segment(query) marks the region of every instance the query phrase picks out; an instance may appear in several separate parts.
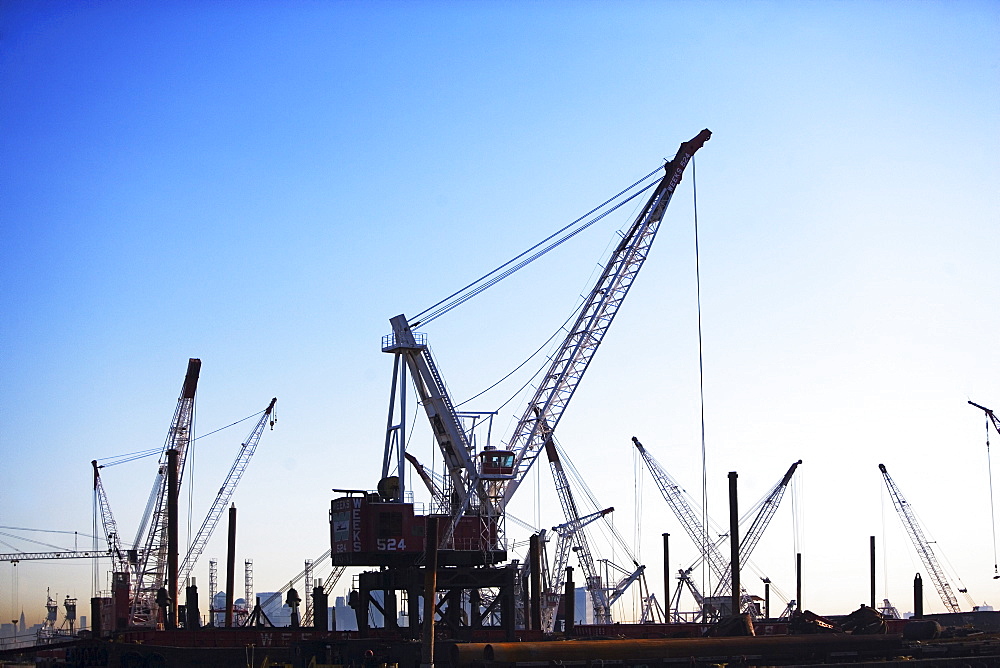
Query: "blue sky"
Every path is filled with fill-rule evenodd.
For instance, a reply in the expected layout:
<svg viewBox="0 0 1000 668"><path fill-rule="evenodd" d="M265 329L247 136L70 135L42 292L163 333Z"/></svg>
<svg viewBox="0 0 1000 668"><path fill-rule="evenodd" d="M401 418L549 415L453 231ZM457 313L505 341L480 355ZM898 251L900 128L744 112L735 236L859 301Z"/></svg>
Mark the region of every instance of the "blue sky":
<svg viewBox="0 0 1000 668"><path fill-rule="evenodd" d="M794 592L794 544L806 562L805 606L819 612L846 613L868 598L868 535L886 543L878 593L908 611L913 573L921 569L883 492L877 464L884 462L976 600L996 604L983 417L966 400L1000 408L996 250L1000 227L1000 8L993 2L604 2L220 3L7 2L0 12L0 264L3 361L0 377L0 525L89 532L92 519L89 461L162 445L189 356L203 359L196 432L205 434L278 401L279 425L265 436L234 500L240 508L240 558L254 558L257 590L274 590L327 548L330 488L376 486L392 363L378 348L392 315L418 312L533 244L658 165L705 126L715 134L697 158L710 512L725 518L726 472L737 470L747 507L801 457L797 538L788 499L753 560L786 592ZM658 575L660 532L676 534L671 557L684 567L695 554L648 479L639 478L629 439L635 434L697 499L701 475L691 173L674 199L652 254L561 424L559 438L603 505L615 505L615 524ZM582 236L426 329L455 398L473 396L519 363L559 326L585 291L625 215ZM45 591L90 597L89 563L22 562L18 567L19 608L41 617ZM198 525L249 427L245 424L199 441L194 460L193 521ZM150 459L105 470L105 483L124 535L134 533L156 466ZM535 489L522 488L516 515L545 526L562 522L544 469ZM12 610L13 567L0 563L0 619ZM194 575L205 585L208 557L224 558L224 539L212 541ZM473 403L492 411L517 388L514 383ZM433 458L429 436L417 431L411 448L425 461ZM521 410L515 400L497 420L501 432Z"/></svg>

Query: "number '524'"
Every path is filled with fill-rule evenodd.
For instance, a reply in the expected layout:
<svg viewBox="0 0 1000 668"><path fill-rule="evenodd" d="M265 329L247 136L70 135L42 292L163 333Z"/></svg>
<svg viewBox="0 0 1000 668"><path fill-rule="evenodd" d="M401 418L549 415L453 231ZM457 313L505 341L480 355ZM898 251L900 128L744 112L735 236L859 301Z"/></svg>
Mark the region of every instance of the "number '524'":
<svg viewBox="0 0 1000 668"><path fill-rule="evenodd" d="M381 538L376 540L377 549L381 551L398 551L406 549L405 543L405 539L396 539L392 538L388 539Z"/></svg>

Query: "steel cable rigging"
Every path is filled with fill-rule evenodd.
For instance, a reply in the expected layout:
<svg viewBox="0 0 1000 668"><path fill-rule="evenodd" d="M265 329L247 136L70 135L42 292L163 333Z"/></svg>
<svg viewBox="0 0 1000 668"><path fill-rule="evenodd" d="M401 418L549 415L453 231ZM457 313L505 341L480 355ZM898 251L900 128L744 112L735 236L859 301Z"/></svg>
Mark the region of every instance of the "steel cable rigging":
<svg viewBox="0 0 1000 668"><path fill-rule="evenodd" d="M100 468L106 468L133 461L161 453L163 447L159 447L150 449L116 455L106 458ZM261 415L266 411L260 411L230 424L194 438L192 441L196 441L224 430Z"/></svg>
<svg viewBox="0 0 1000 668"><path fill-rule="evenodd" d="M448 312L521 269L612 213L657 184L658 180L653 180L613 206L594 217L590 217L641 184L660 172L661 168L657 168L620 192L525 251L440 301L416 315L411 326L425 325Z"/></svg>
<svg viewBox="0 0 1000 668"><path fill-rule="evenodd" d="M497 268L418 314L413 325L426 324L462 304L515 272L609 215L655 185L655 181L646 185L598 216L588 221L589 217L660 172L657 168L588 212ZM568 332L567 327L577 316L585 302L581 301L547 340L508 373L478 393L456 404L456 409L478 398L503 383L525 366L548 346L562 333ZM547 362L542 364L515 392L496 408L501 410L523 392L546 368ZM501 271L553 239L553 243L516 265L497 275ZM421 321L420 316L431 313ZM564 237L556 238L568 230Z"/></svg>
<svg viewBox="0 0 1000 668"><path fill-rule="evenodd" d="M996 430L1000 433L1000 423L991 409L985 407L975 403L970 400L969 404L984 411L985 415L986 442L987 460L987 469L989 482L991 521L994 561L994 579L1000 579L1000 572L997 565L996 528L994 498L992 478L992 470L990 450L989 432L991 421Z"/></svg>

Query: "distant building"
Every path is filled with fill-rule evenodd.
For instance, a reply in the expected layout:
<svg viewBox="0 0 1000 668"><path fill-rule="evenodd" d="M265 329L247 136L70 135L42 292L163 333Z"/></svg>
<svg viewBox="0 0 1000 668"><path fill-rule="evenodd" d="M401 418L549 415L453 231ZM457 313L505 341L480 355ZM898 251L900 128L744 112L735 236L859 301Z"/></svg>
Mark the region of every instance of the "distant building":
<svg viewBox="0 0 1000 668"><path fill-rule="evenodd" d="M217 611L209 614L209 624L219 627L223 626L225 622L225 617L224 612L226 604L226 592L217 592L211 602L211 609Z"/></svg>
<svg viewBox="0 0 1000 668"><path fill-rule="evenodd" d="M354 610L347 605L345 597L336 597L335 601L334 616L330 618L336 620L336 627L338 631L358 631L357 622Z"/></svg>
<svg viewBox="0 0 1000 668"><path fill-rule="evenodd" d="M284 596L279 592L262 592L255 595L260 599L262 607L262 611L275 627L287 627L291 625L291 609L284 604ZM304 611L301 605L299 610L300 618ZM268 603L268 600L274 595L274 600Z"/></svg>
<svg viewBox="0 0 1000 668"><path fill-rule="evenodd" d="M577 587L575 590L575 598L574 605L575 607L574 624L592 624L594 620L593 617L593 607L591 603L590 595L585 587Z"/></svg>

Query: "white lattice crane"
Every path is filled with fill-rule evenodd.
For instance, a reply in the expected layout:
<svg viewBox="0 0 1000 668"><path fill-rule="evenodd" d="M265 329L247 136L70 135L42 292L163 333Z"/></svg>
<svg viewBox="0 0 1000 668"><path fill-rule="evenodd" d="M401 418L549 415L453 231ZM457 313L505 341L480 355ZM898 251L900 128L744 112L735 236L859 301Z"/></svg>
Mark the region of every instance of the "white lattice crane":
<svg viewBox="0 0 1000 668"><path fill-rule="evenodd" d="M723 579L729 569L728 563L719 552L716 544L707 541L707 529L701 522L683 494L683 488L676 482L656 459L651 455L637 438L633 436L632 441L653 477L660 492L694 545L698 546L702 556L719 582Z"/></svg>
<svg viewBox="0 0 1000 668"><path fill-rule="evenodd" d="M673 160L665 165L665 173L636 219L612 254L597 282L585 299L578 316L552 360L534 395L527 405L508 442L508 448L515 453L514 467L510 479L499 482L503 507L507 505L545 445L548 437L546 432L554 432L567 406L643 264L648 254L665 212L690 160L711 136L711 132L706 129L690 140L681 144Z"/></svg>
<svg viewBox="0 0 1000 668"><path fill-rule="evenodd" d="M577 317L552 360L549 367L508 442L508 449L478 455L462 423L423 335L412 330L421 322L410 323L404 314L390 318L393 333L383 340L383 351L395 354L393 386L382 471L385 476L394 452L398 460L398 491L390 495L402 499L405 492L403 441L405 413L405 368L428 418L447 471L447 488L442 491L448 507L437 510L450 516L440 546L450 547L461 518L468 514L483 518L484 537L494 542L502 531L502 520L507 505L546 443L548 433L554 431L559 421L646 258L667 207L692 157L712 135L705 130L682 144L633 224L614 250L595 286L584 300ZM398 400L401 420L394 426L394 409Z"/></svg>
<svg viewBox="0 0 1000 668"><path fill-rule="evenodd" d="M791 465L784 475L758 504L757 512L751 525L743 534L739 546L739 560L741 564L747 563L754 549L777 511L786 489L802 460L798 460ZM730 588L732 570L728 567L715 589L714 596L724 596Z"/></svg>
<svg viewBox="0 0 1000 668"><path fill-rule="evenodd" d="M576 534L581 531L588 525L614 511L614 508L610 507L586 515L571 522L567 521L553 528L552 532L556 534L556 545L552 560L553 565L546 578L542 598L542 629L548 631L552 631L566 580L566 569L569 563L570 553L576 551ZM590 556L591 569L596 575L596 569L588 548L583 554ZM539 536L544 536L547 532L542 531ZM599 577L594 583L600 585ZM595 600L592 592L592 601Z"/></svg>
<svg viewBox="0 0 1000 668"><path fill-rule="evenodd" d="M680 573L680 579L692 592L700 609L704 604L704 598L691 581L690 574L701 562L706 562L718 580L712 597L726 596L731 586L731 564L721 554L718 549L725 537L712 542L707 541L706 529L686 499L681 487L646 449L637 438L633 437L633 442L654 478L661 493L687 534L698 548L701 555L694 565ZM740 540L739 549L740 564L747 563L753 551L776 513L788 485L802 460L798 460L792 464L782 477L772 488L743 518L755 515L752 523ZM745 605L748 600L746 590L741 590L741 597Z"/></svg>
<svg viewBox="0 0 1000 668"><path fill-rule="evenodd" d="M926 537L910 505L903 496L897 485L889 475L884 465L879 463L879 468L892 498L895 507L909 535L910 539L930 577L947 611L951 613L961 612L958 602L935 554L930 542Z"/></svg>
<svg viewBox="0 0 1000 668"><path fill-rule="evenodd" d="M270 425L272 429L276 421L273 413L277 398L273 398L244 442L211 507L190 546L178 570L178 582L185 582L210 539L223 513L226 509L257 447L266 426Z"/></svg>
<svg viewBox="0 0 1000 668"><path fill-rule="evenodd" d="M168 561L167 453L172 450L177 451L177 485L182 480L188 447L193 438L193 427L196 391L202 360L191 358L187 370L165 443L161 452L158 471L144 515L134 542L136 546L143 545L144 549L137 566L133 587L131 626L149 626L155 623L155 605L153 601L157 590L166 585Z"/></svg>
<svg viewBox="0 0 1000 668"><path fill-rule="evenodd" d="M595 624L610 624L610 606L602 579L596 567L586 534L583 530L584 520L579 513L565 472L553 442L549 437L545 447L555 483L556 489L563 511L571 544L585 577L586 588L591 595ZM557 550L557 563L560 550ZM566 570L563 563L561 569Z"/></svg>
<svg viewBox="0 0 1000 668"><path fill-rule="evenodd" d="M94 483L95 511L100 517L109 552L112 558L113 571L117 573L122 572L129 572L129 563L127 552L123 549L117 524L111 509L99 472L100 467L96 460L92 460Z"/></svg>

